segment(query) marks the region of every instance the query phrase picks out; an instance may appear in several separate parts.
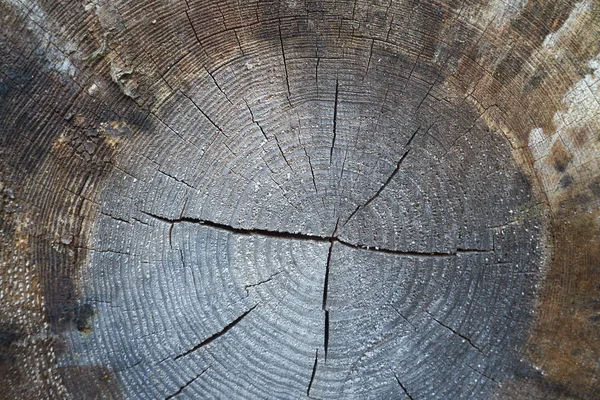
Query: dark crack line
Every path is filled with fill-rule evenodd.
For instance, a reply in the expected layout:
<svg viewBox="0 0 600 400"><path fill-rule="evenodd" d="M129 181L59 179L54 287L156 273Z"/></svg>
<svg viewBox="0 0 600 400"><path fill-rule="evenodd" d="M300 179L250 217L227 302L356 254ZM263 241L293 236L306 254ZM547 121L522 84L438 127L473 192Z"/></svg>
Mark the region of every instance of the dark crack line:
<svg viewBox="0 0 600 400"><path fill-rule="evenodd" d="M390 304L391 308L407 323L416 331L417 329L415 325L414 325L392 304Z"/></svg>
<svg viewBox="0 0 600 400"><path fill-rule="evenodd" d="M324 283L323 297L322 308L325 312L327 309L327 303L328 289L330 266L334 243L339 240L337 239L337 235L339 223L339 218L338 218L335 225L334 229L331 235L328 239L329 243L330 243L327 257L325 274Z"/></svg>
<svg viewBox="0 0 600 400"><path fill-rule="evenodd" d="M338 105L339 85L339 81L336 77L336 84L335 93L334 104L333 127L333 134L332 143L330 151L330 167L332 164L333 153L334 149L337 135L337 121Z"/></svg>
<svg viewBox="0 0 600 400"><path fill-rule="evenodd" d="M442 322L433 316L430 312L426 310L425 312L437 323L465 341L478 352L478 353L483 354L483 353L479 347L474 344L472 340Z"/></svg>
<svg viewBox="0 0 600 400"><path fill-rule="evenodd" d="M421 57L425 49L424 45L420 50L418 55L414 63L408 76L405 84L401 93L404 93L410 81L418 63L419 63ZM412 8L411 10L411 16L412 14Z"/></svg>
<svg viewBox="0 0 600 400"><path fill-rule="evenodd" d="M190 273L192 278L192 282L194 289L197 289L198 287L196 280L195 274L193 268L190 268ZM177 249L179 250L180 260L184 269L187 268L184 257L183 250L181 249Z"/></svg>
<svg viewBox="0 0 600 400"><path fill-rule="evenodd" d="M212 335L204 340L200 343L195 346L191 349L181 354L174 357L174 361L189 354L209 344L220 337L224 335L239 323L251 312L259 305L256 304L237 318L227 325L220 331Z"/></svg>
<svg viewBox="0 0 600 400"><path fill-rule="evenodd" d="M167 123L159 117L156 113L152 112L151 115L155 118L162 124L171 132L176 136L183 142L186 144L190 145L199 150L200 150L197 145L184 138L181 134L174 129ZM170 97L175 95L175 91L174 91L169 95ZM168 101L167 100L166 98L164 102Z"/></svg>
<svg viewBox="0 0 600 400"><path fill-rule="evenodd" d="M369 56L367 65L364 76L363 77L363 83L368 74L371 63L373 52L373 50L375 39L372 39L369 52ZM389 32L388 33L389 35Z"/></svg>
<svg viewBox="0 0 600 400"><path fill-rule="evenodd" d="M287 66L287 62L284 48L283 39L281 28L281 20L279 20L279 24L278 26L280 43L282 54L283 63L286 83L288 95L287 97L290 107L292 107L291 100L291 93L289 79L288 71Z"/></svg>
<svg viewBox="0 0 600 400"><path fill-rule="evenodd" d="M243 97L242 101L243 100L250 114L252 122L257 126L266 140L268 141L269 139L262 127L255 119L253 112L249 106L246 100Z"/></svg>
<svg viewBox="0 0 600 400"><path fill-rule="evenodd" d="M331 238L324 236L277 231L273 231L262 229L252 229L238 228L228 225L200 219L195 218L183 217L175 219L171 219L159 216L148 212L143 211L141 212L164 223L191 223L229 232L234 234L243 235L251 235L303 241L322 242L329 242Z"/></svg>
<svg viewBox="0 0 600 400"><path fill-rule="evenodd" d="M330 239L330 244L328 252L326 267L325 273L324 284L323 294L322 309L327 312L327 305L328 287L329 279L330 265L333 248L335 241L334 237Z"/></svg>
<svg viewBox="0 0 600 400"><path fill-rule="evenodd" d="M417 128L413 133L406 144L405 147L409 147L419 131L421 127L421 125L420 124ZM428 129L428 130L432 128L430 127L433 126L433 123Z"/></svg>
<svg viewBox="0 0 600 400"><path fill-rule="evenodd" d="M366 203L361 206L357 206L355 209L346 220L342 226L342 228L352 219L359 210L365 208L373 201L378 197L385 188L393 179L400 169L404 160L410 152L410 146L419 131L421 127L420 125L413 133L404 147L409 149L403 154L397 164L395 169L385 182L379 189ZM428 129L431 129L431 125Z"/></svg>
<svg viewBox="0 0 600 400"><path fill-rule="evenodd" d="M344 223L342 227L343 227L356 215L358 211L367 207L378 197L389 184L397 174L399 171L405 158L406 158L410 151L409 148L402 156L398 162L396 167L392 173L383 184L372 197L367 200L367 202L362 205L357 206L353 212L349 216Z"/></svg>
<svg viewBox="0 0 600 400"><path fill-rule="evenodd" d="M301 125L299 117L297 116L299 130L298 128L298 137L297 135L299 145L301 146L308 161L308 164L310 168L313 184L315 190L315 194L319 195L319 192L316 184L316 180L312 163L306 147L303 143L301 137L300 138L301 132ZM322 197L321 196L321 201L324 207L325 207L324 201Z"/></svg>
<svg viewBox="0 0 600 400"><path fill-rule="evenodd" d="M477 374L483 377L484 378L489 380L495 383L495 384L499 384L499 382L495 379L492 377L488 376L488 375L481 372L476 369L468 364L464 363L465 364L462 364L466 366Z"/></svg>
<svg viewBox="0 0 600 400"><path fill-rule="evenodd" d="M392 14L390 23L389 27L387 31L385 42L389 42L389 38L394 22L394 14ZM391 5L391 2L390 3Z"/></svg>
<svg viewBox="0 0 600 400"><path fill-rule="evenodd" d="M318 98L318 70L320 62L320 56L319 58L317 54L316 59L315 76L315 82L316 86L317 96Z"/></svg>
<svg viewBox="0 0 600 400"><path fill-rule="evenodd" d="M199 44L201 49L205 52L205 50L200 39L193 23L189 14L188 9L189 11L189 5L187 10L185 12L186 15L193 32L198 44Z"/></svg>
<svg viewBox="0 0 600 400"><path fill-rule="evenodd" d="M427 130L427 131L423 134L428 136L433 140L438 143L441 148L444 149L444 153L441 158L444 158L447 154L450 148L447 148L441 140L436 136L431 133L430 132L431 128L434 126L437 121L434 121Z"/></svg>
<svg viewBox="0 0 600 400"><path fill-rule="evenodd" d="M394 372L393 374L395 378L395 379L402 390L405 394L410 400L414 400L414 399L410 394L406 388L402 383L398 377Z"/></svg>
<svg viewBox="0 0 600 400"><path fill-rule="evenodd" d="M315 191L316 194L319 194L318 189L316 184L316 180L315 176L314 171L310 157L307 152L305 147L304 150L306 156L307 156L311 173L313 184Z"/></svg>
<svg viewBox="0 0 600 400"><path fill-rule="evenodd" d="M290 170L294 171L286 156L285 155L281 146L278 138L277 135L273 134L273 139L274 137L277 146L283 158Z"/></svg>
<svg viewBox="0 0 600 400"><path fill-rule="evenodd" d="M196 224L238 235L270 237L279 239L283 239L314 242L319 243L330 243L331 245L336 242L348 247L356 249L394 255L422 258L442 258L455 257L460 254L468 254L493 253L493 250L466 249L459 249L455 251L441 252L424 252L395 250L372 246L351 243L337 237L337 232L339 229L337 223L333 236L327 236L296 233L281 231L274 231L263 229L254 229L238 228L228 225L195 218L183 217L175 219L171 219L144 211L140 211L144 214L155 219L168 224L183 223L189 223Z"/></svg>
<svg viewBox="0 0 600 400"><path fill-rule="evenodd" d="M254 287L259 286L266 283L270 282L273 278L282 273L282 271L279 271L271 275L266 279L253 284L245 285L244 287L247 293L248 293L248 289Z"/></svg>
<svg viewBox="0 0 600 400"><path fill-rule="evenodd" d="M232 101L229 98L227 94L221 87L212 73L205 67L205 70L212 79L217 88L225 97L228 102L232 105L234 105Z"/></svg>
<svg viewBox="0 0 600 400"><path fill-rule="evenodd" d="M330 334L329 327L329 311L325 310L324 331L324 357L325 363L327 360L328 351L329 339L329 332Z"/></svg>
<svg viewBox="0 0 600 400"><path fill-rule="evenodd" d="M329 340L329 311L327 306L328 294L329 277L331 257L334 243L334 239L332 238L328 253L327 260L324 282L322 304L322 308L325 313L324 326L324 356L326 362L327 360Z"/></svg>
<svg viewBox="0 0 600 400"><path fill-rule="evenodd" d="M172 232L173 234L174 223L171 223L168 234L170 248L173 249Z"/></svg>
<svg viewBox="0 0 600 400"><path fill-rule="evenodd" d="M184 93L184 92L180 91L180 93L190 101L195 107L212 125L224 136L228 139L229 139L229 137L220 126L217 125L208 115L208 114L203 111L195 102L191 97Z"/></svg>
<svg viewBox="0 0 600 400"><path fill-rule="evenodd" d="M121 373L133 368L141 364L142 362L142 360L140 360L130 365L126 366L123 368L114 370L115 373Z"/></svg>
<svg viewBox="0 0 600 400"><path fill-rule="evenodd" d="M177 396L183 392L187 387L199 378L206 372L210 369L210 366L209 366L189 381L187 382L182 386L174 393L164 398L166 399L163 400L169 400Z"/></svg>
<svg viewBox="0 0 600 400"><path fill-rule="evenodd" d="M196 190L196 188L195 188L186 182L182 179L180 179L172 175L167 172L162 170L160 168L156 170L158 171L158 172L184 185L193 190Z"/></svg>
<svg viewBox="0 0 600 400"><path fill-rule="evenodd" d="M441 76L439 73L436 78L432 84L429 88L427 92L420 102L415 111L414 114L417 114L427 97L429 97L431 92Z"/></svg>
<svg viewBox="0 0 600 400"><path fill-rule="evenodd" d="M242 55L242 56L246 56L244 51L238 34L237 29L233 29L233 31L235 35L238 46Z"/></svg>
<svg viewBox="0 0 600 400"><path fill-rule="evenodd" d="M381 105L379 113L377 116L377 120L375 126L378 127L380 126L381 117L384 115L385 111L385 105L388 104L388 98L390 90L390 89L389 85L386 89L386 91L382 102Z"/></svg>
<svg viewBox="0 0 600 400"><path fill-rule="evenodd" d="M314 363L311 376L310 379L307 390L307 397L310 397L310 393L315 377L317 369L318 361L318 348L316 351Z"/></svg>
<svg viewBox="0 0 600 400"><path fill-rule="evenodd" d="M252 122L257 126L266 140L269 141L269 138L263 128L257 120L256 120L253 112L246 100L243 97L242 101L243 100L250 114ZM290 164L282 149L279 141L276 135L272 135L275 140L276 144L283 159L286 163L289 168L293 171L293 169Z"/></svg>
<svg viewBox="0 0 600 400"><path fill-rule="evenodd" d="M329 340L329 311L327 306L328 296L328 291L329 279L331 260L333 249L337 234L339 222L339 217L329 240L330 243L327 257L323 289L322 308L325 313L324 328L324 355L325 363L327 360Z"/></svg>
<svg viewBox="0 0 600 400"><path fill-rule="evenodd" d="M269 176L269 177L274 184L277 185L281 192L283 197L289 205L297 211L299 211L296 205L293 204L289 199L286 192L285 191L278 182L274 179L272 175Z"/></svg>
<svg viewBox="0 0 600 400"><path fill-rule="evenodd" d="M477 254L494 253L494 250L480 249L471 249L457 248L456 250L456 254Z"/></svg>
<svg viewBox="0 0 600 400"><path fill-rule="evenodd" d="M186 266L186 264L184 260L184 256L183 251L182 249L178 249L179 254L180 258L180 262L181 262L183 267L185 268Z"/></svg>
<svg viewBox="0 0 600 400"><path fill-rule="evenodd" d="M118 221L124 223L130 224L131 222L124 219L120 217L111 215L104 212L100 212L101 215L108 217L116 221Z"/></svg>
<svg viewBox="0 0 600 400"><path fill-rule="evenodd" d="M409 148L402 156L400 160L399 160L395 169L386 181L372 197L366 202L364 206L365 208L369 206L383 191L389 184L397 174L399 171L405 158L406 158L410 151L410 149Z"/></svg>

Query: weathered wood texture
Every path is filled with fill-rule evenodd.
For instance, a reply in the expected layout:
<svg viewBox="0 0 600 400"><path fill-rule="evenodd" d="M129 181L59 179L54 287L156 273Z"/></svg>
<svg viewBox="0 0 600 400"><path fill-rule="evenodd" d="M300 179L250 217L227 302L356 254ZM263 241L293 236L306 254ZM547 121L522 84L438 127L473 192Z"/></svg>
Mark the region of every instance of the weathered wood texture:
<svg viewBox="0 0 600 400"><path fill-rule="evenodd" d="M240 398L597 399L600 392L600 3L596 0L386 1L257 1L177 0L121 1L0 0L0 12L0 394L0 398Z"/></svg>

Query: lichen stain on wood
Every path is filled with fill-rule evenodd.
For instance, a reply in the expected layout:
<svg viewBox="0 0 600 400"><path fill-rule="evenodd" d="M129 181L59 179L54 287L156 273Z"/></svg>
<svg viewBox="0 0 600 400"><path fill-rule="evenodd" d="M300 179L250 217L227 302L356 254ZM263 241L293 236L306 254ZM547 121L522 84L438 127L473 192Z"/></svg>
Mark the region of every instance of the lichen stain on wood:
<svg viewBox="0 0 600 400"><path fill-rule="evenodd" d="M123 399L124 397L120 391L118 380L113 371L105 367L99 366L80 366L76 367L62 367L58 368L58 372L62 378L62 381L69 393L76 393L81 399Z"/></svg>
<svg viewBox="0 0 600 400"><path fill-rule="evenodd" d="M597 222L600 214L597 210L590 215L587 211L583 211L579 205L566 202L561 205L562 209L554 217L553 225L554 239L554 255L545 284L546 290L542 298L536 323L528 349L533 363L540 367L547 379L560 383L582 398L592 398L591 393L600 393L600 384L596 378L600 369L598 362L600 358L600 272L600 228Z"/></svg>

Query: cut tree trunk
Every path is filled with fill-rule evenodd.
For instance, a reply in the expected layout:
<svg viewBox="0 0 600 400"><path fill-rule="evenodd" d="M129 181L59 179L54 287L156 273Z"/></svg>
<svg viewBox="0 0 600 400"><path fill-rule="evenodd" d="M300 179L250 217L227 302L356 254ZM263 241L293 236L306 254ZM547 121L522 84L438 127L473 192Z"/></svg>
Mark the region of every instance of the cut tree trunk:
<svg viewBox="0 0 600 400"><path fill-rule="evenodd" d="M445 0L368 1L0 0L0 398L153 398L296 399L300 398L499 399L597 399L600 388L600 7L598 0L459 1Z"/></svg>

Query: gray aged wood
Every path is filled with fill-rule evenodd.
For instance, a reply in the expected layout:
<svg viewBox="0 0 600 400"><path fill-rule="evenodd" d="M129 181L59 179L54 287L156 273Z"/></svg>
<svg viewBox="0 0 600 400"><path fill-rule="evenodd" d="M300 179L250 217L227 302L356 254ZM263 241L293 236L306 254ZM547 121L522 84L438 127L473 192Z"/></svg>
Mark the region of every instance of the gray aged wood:
<svg viewBox="0 0 600 400"><path fill-rule="evenodd" d="M2 191L0 263L0 398L402 398L407 399L596 398L599 391L598 336L600 170L599 166L600 18L598 2L540 1L489 2L419 1L94 1L4 0L0 2L0 187Z"/></svg>

